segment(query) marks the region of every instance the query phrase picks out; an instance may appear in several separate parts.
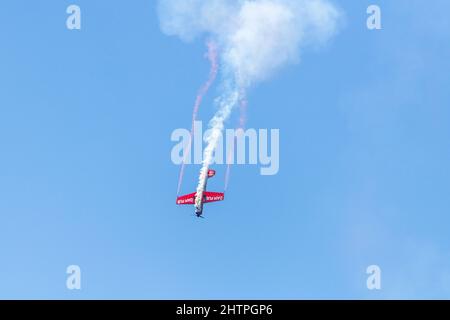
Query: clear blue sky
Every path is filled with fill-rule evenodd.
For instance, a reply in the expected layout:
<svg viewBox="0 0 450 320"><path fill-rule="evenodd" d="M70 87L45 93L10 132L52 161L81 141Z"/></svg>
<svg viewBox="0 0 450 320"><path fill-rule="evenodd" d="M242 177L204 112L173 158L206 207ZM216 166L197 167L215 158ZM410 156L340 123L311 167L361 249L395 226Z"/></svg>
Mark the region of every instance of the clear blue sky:
<svg viewBox="0 0 450 320"><path fill-rule="evenodd" d="M346 23L341 31L326 48L306 51L299 65L290 66L249 93L248 127L281 129L280 173L272 177L260 176L258 166L234 167L225 203L207 206L205 220L194 219L192 208L174 206L179 168L170 162L172 129L189 127L194 97L208 70L202 39L189 45L160 33L154 1L73 1L82 8L82 31L68 31L65 26L67 1L40 1L8 0L0 3L0 298L194 298L450 298L450 41L449 2L445 0L335 1L346 14ZM374 2L382 6L383 31L366 30L366 7ZM67 265L78 264L82 271L82 291L68 291L65 286ZM366 268L373 263L382 268L382 291L366 290ZM198 167L189 167L182 191L194 191ZM201 119L206 120L212 115L213 89L202 108ZM222 188L224 167L215 167L220 172L210 189Z"/></svg>

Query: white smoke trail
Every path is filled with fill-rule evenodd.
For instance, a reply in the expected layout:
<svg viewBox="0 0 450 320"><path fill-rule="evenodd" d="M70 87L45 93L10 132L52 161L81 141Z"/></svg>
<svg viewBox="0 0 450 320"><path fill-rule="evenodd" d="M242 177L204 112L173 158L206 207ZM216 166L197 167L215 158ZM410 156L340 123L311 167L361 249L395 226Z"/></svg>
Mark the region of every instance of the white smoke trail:
<svg viewBox="0 0 450 320"><path fill-rule="evenodd" d="M204 151L202 168L200 172L199 180L197 190L196 205L200 205L201 203L207 177L208 169L212 162L215 149L216 149L219 139L221 139L224 128L224 123L229 117L233 108L239 100L239 90L231 90L218 100L219 108L209 124L210 129L209 134L206 138L207 145Z"/></svg>
<svg viewBox="0 0 450 320"><path fill-rule="evenodd" d="M218 44L224 72L223 79L226 83L234 83L234 88L225 90L218 101L219 109L210 123L211 133L207 140L202 169L200 175L196 202L200 203L207 175L208 168L211 163L218 140L221 136L224 125L232 110L239 100L239 95L257 82L267 79L276 71L286 64L298 62L301 50L308 46L326 43L337 31L341 15L339 10L328 0L159 0L159 15L163 32L169 35L176 35L188 42L205 33Z"/></svg>

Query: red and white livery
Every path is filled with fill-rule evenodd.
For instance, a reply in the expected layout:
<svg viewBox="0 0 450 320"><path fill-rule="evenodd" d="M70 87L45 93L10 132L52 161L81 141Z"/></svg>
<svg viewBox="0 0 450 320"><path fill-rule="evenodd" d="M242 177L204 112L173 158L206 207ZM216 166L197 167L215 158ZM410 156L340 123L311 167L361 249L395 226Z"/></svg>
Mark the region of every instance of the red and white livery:
<svg viewBox="0 0 450 320"><path fill-rule="evenodd" d="M203 204L208 203L222 201L224 200L224 193L216 192L210 192L206 191L206 188L208 179L214 177L216 173L214 170L208 170L207 175L207 179L205 179L205 184L202 190L205 190L201 196L202 201L196 205L196 198L197 194L196 192L178 197L177 196L176 205L195 205L195 213L198 218L203 217Z"/></svg>

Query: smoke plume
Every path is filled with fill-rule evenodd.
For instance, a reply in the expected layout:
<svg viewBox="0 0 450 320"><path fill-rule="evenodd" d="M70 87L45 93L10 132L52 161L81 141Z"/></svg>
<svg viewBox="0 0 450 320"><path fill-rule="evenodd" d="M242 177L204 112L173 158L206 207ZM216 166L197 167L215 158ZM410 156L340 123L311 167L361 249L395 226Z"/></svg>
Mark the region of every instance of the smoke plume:
<svg viewBox="0 0 450 320"><path fill-rule="evenodd" d="M221 136L224 125L232 110L245 95L247 89L261 81L266 80L276 71L287 64L300 62L300 53L305 47L323 45L337 32L341 16L340 12L329 0L160 0L158 6L161 28L167 35L178 36L183 40L189 42L206 35L214 40L220 53L223 87L221 96L215 100L219 109L209 124L211 134L207 138L207 146L204 152L203 166L200 175L196 203L200 202L207 176L207 171L213 157L214 151Z"/></svg>

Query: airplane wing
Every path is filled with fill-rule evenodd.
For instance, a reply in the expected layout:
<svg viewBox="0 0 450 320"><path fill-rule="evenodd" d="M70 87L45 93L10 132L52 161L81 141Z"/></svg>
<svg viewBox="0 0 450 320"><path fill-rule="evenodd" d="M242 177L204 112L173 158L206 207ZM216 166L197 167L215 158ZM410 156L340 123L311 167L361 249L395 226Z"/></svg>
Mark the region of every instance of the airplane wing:
<svg viewBox="0 0 450 320"><path fill-rule="evenodd" d="M195 202L196 193L191 193L193 194L190 194L178 197L176 201L176 204L179 205L193 205Z"/></svg>
<svg viewBox="0 0 450 320"><path fill-rule="evenodd" d="M205 199L204 203L208 203L212 202L223 201L224 199L224 193L214 192L204 192ZM194 196L195 198L195 193Z"/></svg>

